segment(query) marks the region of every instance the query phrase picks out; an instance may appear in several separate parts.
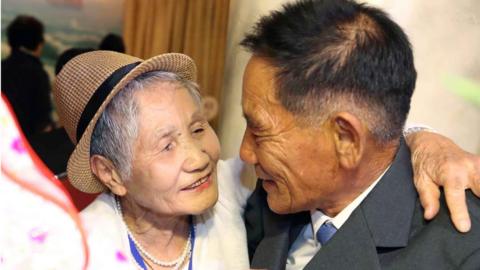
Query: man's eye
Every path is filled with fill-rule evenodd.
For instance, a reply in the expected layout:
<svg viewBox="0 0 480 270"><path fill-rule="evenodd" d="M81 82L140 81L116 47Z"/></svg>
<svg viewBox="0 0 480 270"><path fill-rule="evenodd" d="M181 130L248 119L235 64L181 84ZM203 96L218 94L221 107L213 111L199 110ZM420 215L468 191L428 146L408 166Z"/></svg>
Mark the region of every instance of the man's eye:
<svg viewBox="0 0 480 270"><path fill-rule="evenodd" d="M263 125L262 127L259 123L255 122L247 122L247 127L251 129L253 131L262 131L263 129Z"/></svg>
<svg viewBox="0 0 480 270"><path fill-rule="evenodd" d="M264 139L265 138L260 135L254 134L253 137L254 140L257 145L264 140Z"/></svg>
<svg viewBox="0 0 480 270"><path fill-rule="evenodd" d="M253 123L249 121L247 121L247 127L251 129L257 129L257 125L256 125Z"/></svg>

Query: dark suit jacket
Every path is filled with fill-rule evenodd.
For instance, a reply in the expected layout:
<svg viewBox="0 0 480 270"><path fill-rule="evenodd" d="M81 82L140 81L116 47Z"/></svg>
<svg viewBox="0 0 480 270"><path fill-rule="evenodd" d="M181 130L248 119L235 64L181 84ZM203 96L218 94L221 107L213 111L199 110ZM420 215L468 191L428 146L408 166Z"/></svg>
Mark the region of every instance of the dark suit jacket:
<svg viewBox="0 0 480 270"><path fill-rule="evenodd" d="M467 200L472 223L471 233L463 234L457 232L450 221L449 214L442 196L440 213L430 222L423 220L423 211L413 184L411 163L409 148L402 142L392 165L377 185L325 246L323 246L304 269L476 269L480 269L480 200L468 192ZM302 213L287 215L277 215L268 208L265 192L259 184L247 203L245 215L252 268L285 269L289 249L299 234L304 225L311 221L309 213Z"/></svg>

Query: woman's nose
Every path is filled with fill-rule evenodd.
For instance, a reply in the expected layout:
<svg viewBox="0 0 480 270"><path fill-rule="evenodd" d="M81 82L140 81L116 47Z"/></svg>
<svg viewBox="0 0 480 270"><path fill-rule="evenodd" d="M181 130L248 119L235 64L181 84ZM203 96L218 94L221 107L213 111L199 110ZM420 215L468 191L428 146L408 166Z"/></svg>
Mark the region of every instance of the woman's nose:
<svg viewBox="0 0 480 270"><path fill-rule="evenodd" d="M203 150L202 145L193 142L188 144L188 146L186 146L184 150L186 154L187 157L184 163L184 167L186 171L190 172L201 171L207 168L209 164L210 160L210 159L207 153Z"/></svg>

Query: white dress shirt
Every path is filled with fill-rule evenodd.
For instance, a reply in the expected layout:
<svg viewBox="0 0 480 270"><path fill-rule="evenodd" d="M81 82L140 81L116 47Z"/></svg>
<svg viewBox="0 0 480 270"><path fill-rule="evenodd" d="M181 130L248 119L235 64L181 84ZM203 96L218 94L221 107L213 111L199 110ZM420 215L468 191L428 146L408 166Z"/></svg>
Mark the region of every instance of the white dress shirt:
<svg viewBox="0 0 480 270"><path fill-rule="evenodd" d="M352 213L361 203L381 179L390 166L375 180L375 181L348 205L337 215L333 218L326 215L320 211L315 209L311 211L311 223L304 226L304 227L295 241L290 248L287 260L286 270L295 270L303 269L313 257L320 249L321 245L317 240L315 236L317 231L324 222L329 221L334 225L337 230L344 224Z"/></svg>

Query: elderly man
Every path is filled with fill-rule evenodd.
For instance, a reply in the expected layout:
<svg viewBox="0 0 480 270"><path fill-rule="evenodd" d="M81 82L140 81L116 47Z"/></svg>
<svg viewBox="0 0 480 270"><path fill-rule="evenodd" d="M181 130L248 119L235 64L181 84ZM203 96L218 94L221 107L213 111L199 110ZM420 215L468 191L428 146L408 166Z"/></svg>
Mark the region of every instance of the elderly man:
<svg viewBox="0 0 480 270"><path fill-rule="evenodd" d="M281 10L261 19L254 31L241 42L253 53L245 71L242 101L247 127L241 147L241 157L246 162L255 165L257 176L262 179L251 197L245 214L253 268L286 269L478 269L480 262L480 202L468 191L466 197L472 220L471 232L466 235L457 232L450 222L443 199L437 217L431 222L424 221L422 205L415 189L409 150L403 138L402 130L409 110L416 79L412 50L407 37L400 27L388 18L381 10L346 0L324 1L306 0L287 5ZM476 180L473 172L470 181Z"/></svg>

